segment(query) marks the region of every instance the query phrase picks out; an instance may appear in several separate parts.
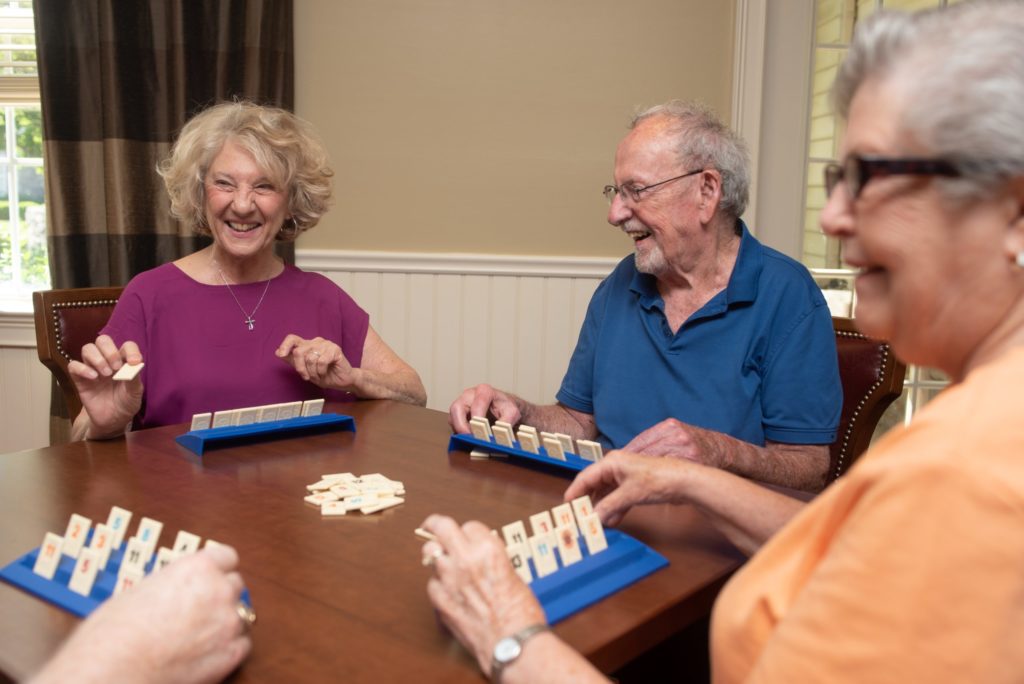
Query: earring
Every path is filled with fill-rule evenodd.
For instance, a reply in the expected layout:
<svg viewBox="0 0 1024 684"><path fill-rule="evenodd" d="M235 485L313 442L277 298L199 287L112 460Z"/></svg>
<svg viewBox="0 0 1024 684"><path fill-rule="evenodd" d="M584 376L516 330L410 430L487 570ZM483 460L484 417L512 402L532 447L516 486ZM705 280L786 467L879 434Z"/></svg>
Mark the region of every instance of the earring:
<svg viewBox="0 0 1024 684"><path fill-rule="evenodd" d="M1016 265L1019 267L1024 268L1024 249L1017 252L1016 259Z"/></svg>

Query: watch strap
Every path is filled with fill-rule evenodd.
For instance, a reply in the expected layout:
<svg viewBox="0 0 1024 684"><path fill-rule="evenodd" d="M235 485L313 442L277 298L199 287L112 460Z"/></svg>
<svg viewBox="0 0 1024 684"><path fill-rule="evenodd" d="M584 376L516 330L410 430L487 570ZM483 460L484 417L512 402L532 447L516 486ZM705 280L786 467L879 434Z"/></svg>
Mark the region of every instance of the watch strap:
<svg viewBox="0 0 1024 684"><path fill-rule="evenodd" d="M527 626L519 630L510 636L500 640L498 643L507 639L511 639L517 642L520 646L520 653L510 660L506 661L499 660L496 656L492 656L491 671L491 681L496 684L500 682L500 678L504 668L509 665L521 656L522 648L529 639L538 634L544 632L549 631L550 627L545 623L536 623Z"/></svg>

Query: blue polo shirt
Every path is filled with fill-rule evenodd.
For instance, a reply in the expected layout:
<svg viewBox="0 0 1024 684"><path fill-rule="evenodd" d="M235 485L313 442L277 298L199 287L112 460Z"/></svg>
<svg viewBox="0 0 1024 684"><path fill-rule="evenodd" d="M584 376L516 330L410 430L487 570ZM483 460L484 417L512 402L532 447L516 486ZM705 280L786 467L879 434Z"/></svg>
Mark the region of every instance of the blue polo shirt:
<svg viewBox="0 0 1024 684"><path fill-rule="evenodd" d="M830 444L836 437L842 401L834 333L827 303L804 265L759 243L741 222L742 236L737 260L726 288L697 311L673 335L653 276L636 271L633 254L623 259L597 289L589 305L579 338L557 397L563 405L594 416L602 445L621 448L640 432L669 417L763 446L766 440L797 444Z"/></svg>

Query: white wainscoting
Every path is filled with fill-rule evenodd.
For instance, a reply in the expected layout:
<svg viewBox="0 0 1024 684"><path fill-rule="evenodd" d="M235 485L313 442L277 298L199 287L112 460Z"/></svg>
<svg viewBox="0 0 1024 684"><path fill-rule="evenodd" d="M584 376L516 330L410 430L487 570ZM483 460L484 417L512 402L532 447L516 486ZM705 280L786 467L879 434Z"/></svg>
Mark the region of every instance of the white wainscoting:
<svg viewBox="0 0 1024 684"><path fill-rule="evenodd" d="M37 358L33 318L30 313L0 314L0 454L47 445L49 439L50 373Z"/></svg>
<svg viewBox="0 0 1024 684"><path fill-rule="evenodd" d="M420 373L428 393L428 407L445 410L464 388L483 381L514 392L532 401L551 402L560 383L590 299L596 287L617 263L616 259L436 254L350 253L299 250L296 261L300 267L325 274L347 291L370 314L371 323L384 340Z"/></svg>
<svg viewBox="0 0 1024 684"><path fill-rule="evenodd" d="M419 371L428 392L428 407L445 410L464 388L484 381L539 402L551 402L560 383L590 299L598 283L615 265L618 259L448 254L422 254L297 250L297 263L302 269L321 272L345 289L370 315L371 323L385 341ZM31 314L0 314L0 453L41 446L48 443L49 373L37 359Z"/></svg>

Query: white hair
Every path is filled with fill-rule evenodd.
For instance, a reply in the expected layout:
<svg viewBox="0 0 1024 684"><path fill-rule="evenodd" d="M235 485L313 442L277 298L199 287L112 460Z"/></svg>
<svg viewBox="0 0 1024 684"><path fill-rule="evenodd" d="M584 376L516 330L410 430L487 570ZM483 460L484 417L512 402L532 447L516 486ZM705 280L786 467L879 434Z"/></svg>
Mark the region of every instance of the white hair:
<svg viewBox="0 0 1024 684"><path fill-rule="evenodd" d="M730 218L739 218L745 211L749 196L750 175L749 166L749 156L745 142L718 118L714 111L701 103L679 100L674 100L648 108L635 115L628 128L633 129L644 120L656 117L664 117L673 121L672 132L677 138L677 151L681 164L685 167L692 165L716 169L722 175L722 196L719 209Z"/></svg>
<svg viewBox="0 0 1024 684"><path fill-rule="evenodd" d="M837 110L845 119L856 91L867 81L897 82L906 102L899 124L901 133L934 156L950 160L963 174L963 179L941 181L951 197L972 197L985 195L1009 178L1024 174L1024 3L1019 0L982 0L917 13L879 12L858 26L850 50L839 71L833 93Z"/></svg>

